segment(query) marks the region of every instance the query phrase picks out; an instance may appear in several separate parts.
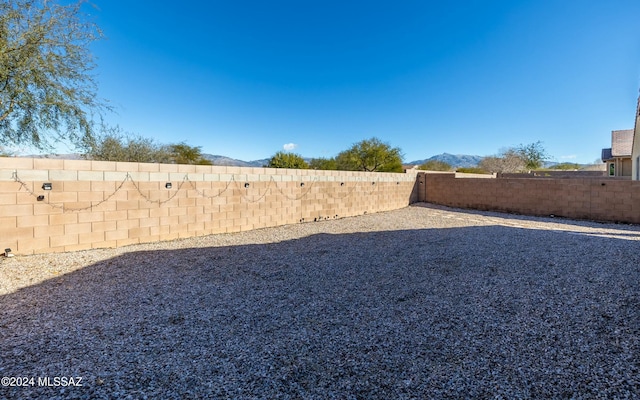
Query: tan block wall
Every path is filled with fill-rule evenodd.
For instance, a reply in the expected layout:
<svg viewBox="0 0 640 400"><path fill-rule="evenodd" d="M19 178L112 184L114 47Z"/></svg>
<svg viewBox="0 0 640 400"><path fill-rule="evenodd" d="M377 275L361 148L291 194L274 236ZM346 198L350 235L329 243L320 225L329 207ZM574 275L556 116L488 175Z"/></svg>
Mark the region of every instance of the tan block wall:
<svg viewBox="0 0 640 400"><path fill-rule="evenodd" d="M453 174L430 174L420 173L417 180L418 188L418 200L447 206L483 210L503 211L521 214L546 216L551 215L579 219L635 223L640 223L640 182L605 178L565 179L530 179L526 178L478 179L455 178Z"/></svg>
<svg viewBox="0 0 640 400"><path fill-rule="evenodd" d="M14 158L0 158L0 252L9 247L17 254L70 251L104 247L110 247L219 233L235 232L287 224L333 219L401 208L417 200L415 174L375 173L205 166ZM41 188L44 182L52 183L52 190L46 191ZM164 188L167 181L173 185L171 189Z"/></svg>

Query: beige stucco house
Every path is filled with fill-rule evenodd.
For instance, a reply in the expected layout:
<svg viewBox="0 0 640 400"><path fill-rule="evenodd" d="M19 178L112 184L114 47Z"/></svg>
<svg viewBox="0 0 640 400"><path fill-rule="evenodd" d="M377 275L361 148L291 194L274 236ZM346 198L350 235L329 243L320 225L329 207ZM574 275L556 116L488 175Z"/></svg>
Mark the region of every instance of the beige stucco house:
<svg viewBox="0 0 640 400"><path fill-rule="evenodd" d="M616 130L612 131L612 147L603 149L601 160L607 164L607 175L615 177L631 177L633 169L632 156L632 152L634 136L634 129L629 129L625 130Z"/></svg>

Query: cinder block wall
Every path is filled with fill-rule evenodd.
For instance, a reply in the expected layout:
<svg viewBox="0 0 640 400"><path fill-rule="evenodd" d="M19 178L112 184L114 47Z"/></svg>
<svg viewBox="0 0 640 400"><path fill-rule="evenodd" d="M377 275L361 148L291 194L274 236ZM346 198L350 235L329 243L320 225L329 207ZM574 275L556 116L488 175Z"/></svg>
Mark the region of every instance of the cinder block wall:
<svg viewBox="0 0 640 400"><path fill-rule="evenodd" d="M416 174L377 173L159 164L0 157L0 249L10 248L17 254L72 251L104 247L112 247L218 233L234 232L281 225L339 218L401 208L417 200ZM43 183L51 183L52 190L42 190ZM164 187L171 182L171 189Z"/></svg>
<svg viewBox="0 0 640 400"><path fill-rule="evenodd" d="M608 177L605 170L599 171L569 171L557 170L555 171L531 171L528 173L503 173L499 174L499 177L504 178L534 178L538 179L543 178L603 178Z"/></svg>
<svg viewBox="0 0 640 400"><path fill-rule="evenodd" d="M640 223L640 182L602 178L568 179L533 179L525 178L481 179L455 178L453 174L432 174L418 173L418 200L453 207L510 212L522 214L547 216L551 214L568 218L635 223Z"/></svg>

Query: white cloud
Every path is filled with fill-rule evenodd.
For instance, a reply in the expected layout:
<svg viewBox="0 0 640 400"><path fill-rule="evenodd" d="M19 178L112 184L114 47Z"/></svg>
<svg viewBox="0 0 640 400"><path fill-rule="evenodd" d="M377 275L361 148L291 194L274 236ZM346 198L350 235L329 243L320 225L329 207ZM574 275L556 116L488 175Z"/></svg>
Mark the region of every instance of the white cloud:
<svg viewBox="0 0 640 400"><path fill-rule="evenodd" d="M286 151L291 151L297 148L297 144L293 143L288 143L283 145L283 149Z"/></svg>
<svg viewBox="0 0 640 400"><path fill-rule="evenodd" d="M559 158L564 159L576 159L577 157L577 155L564 155L566 156L562 156Z"/></svg>

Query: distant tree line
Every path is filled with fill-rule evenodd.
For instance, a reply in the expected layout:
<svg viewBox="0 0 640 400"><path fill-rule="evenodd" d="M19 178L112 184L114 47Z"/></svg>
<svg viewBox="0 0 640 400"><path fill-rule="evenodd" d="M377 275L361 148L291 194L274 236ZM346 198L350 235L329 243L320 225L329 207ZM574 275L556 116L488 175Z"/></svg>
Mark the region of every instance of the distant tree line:
<svg viewBox="0 0 640 400"><path fill-rule="evenodd" d="M551 166L550 169L557 170L578 170L583 167L579 164L575 163L571 163L565 162L566 163L561 163Z"/></svg>
<svg viewBox="0 0 640 400"><path fill-rule="evenodd" d="M550 158L543 146L541 141L537 142L504 149L498 154L491 156L484 157L476 167L467 167L455 169L457 172L478 173L518 173L525 172L542 168L545 161ZM421 170L440 171L453 171L454 168L446 162L435 160L429 160L417 168ZM558 169L570 169L577 164L559 165Z"/></svg>
<svg viewBox="0 0 640 400"><path fill-rule="evenodd" d="M85 158L93 160L106 161L114 161L156 163L192 164L203 165L212 165L211 161L203 157L200 146L190 146L185 143L170 144L166 145L158 143L151 139L136 135L122 133L119 128L108 128L107 132L93 137L88 143Z"/></svg>
<svg viewBox="0 0 640 400"><path fill-rule="evenodd" d="M435 160L429 160L421 164L418 168L419 170L438 171L450 171L454 168L451 165L443 161Z"/></svg>
<svg viewBox="0 0 640 400"><path fill-rule="evenodd" d="M280 152L276 153L269 161L266 166L274 168L296 168L326 170L340 170L357 171L380 172L403 172L402 159L402 153L400 149L396 147L391 147L388 143L382 142L379 138L374 138L363 140L354 144L348 149L341 152L335 157L329 158L313 158L308 164L299 154Z"/></svg>
<svg viewBox="0 0 640 400"><path fill-rule="evenodd" d="M2 0L0 4L0 137L5 145L31 145L41 149L52 148L52 143L67 141L86 151L86 158L97 160L195 164L212 164L201 154L201 147L180 143L164 145L143 137L123 134L116 128L103 135L96 132L95 120L111 109L107 103L97 97L97 86L93 72L96 66L90 45L104 37L101 31L81 10L85 1L72 1L62 5L46 0ZM268 166L279 168L298 168L390 172L402 172L402 154L399 148L390 146L375 137L355 144L331 158L315 158L308 163L297 154L278 152L269 161ZM522 172L541 168L548 156L540 141L507 149L497 155L483 158L478 167L482 172ZM450 170L451 166L444 163L430 162L419 167L425 169ZM0 155L10 155L6 148L0 148Z"/></svg>
<svg viewBox="0 0 640 400"><path fill-rule="evenodd" d="M81 10L86 2L81 0L62 3L45 0L2 0L0 4L0 136L3 140L3 145L29 145L39 149L53 149L53 143L67 141L84 151L86 158L96 160L194 164L212 164L209 160L203 158L200 149L183 143L164 145L143 137L123 134L118 128L96 127L95 119L111 109L105 102L97 97L97 86L92 73L96 66L90 47L94 42L103 38L101 30ZM12 155L5 147L0 147L0 156ZM97 132L95 128L102 128L102 133Z"/></svg>
<svg viewBox="0 0 640 400"><path fill-rule="evenodd" d="M309 164L305 161L303 157L298 154L280 151L270 158L266 166L272 168L281 168L304 169L309 169Z"/></svg>
<svg viewBox="0 0 640 400"><path fill-rule="evenodd" d="M518 173L525 172L542 168L545 161L550 158L548 154L543 146L541 140L537 142L505 149L498 155L485 157L480 162L478 167L483 170L490 173Z"/></svg>

